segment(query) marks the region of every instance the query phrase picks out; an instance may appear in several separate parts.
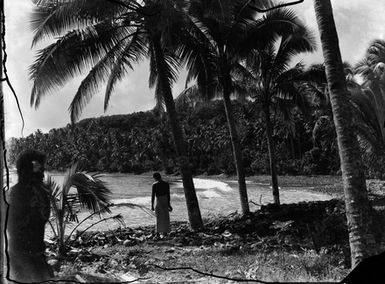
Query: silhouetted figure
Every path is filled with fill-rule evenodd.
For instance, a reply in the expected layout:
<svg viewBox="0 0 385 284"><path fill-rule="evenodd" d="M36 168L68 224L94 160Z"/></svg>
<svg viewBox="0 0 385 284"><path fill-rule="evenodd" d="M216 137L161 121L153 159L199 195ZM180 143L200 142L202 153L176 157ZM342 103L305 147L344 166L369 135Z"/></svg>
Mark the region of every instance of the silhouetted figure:
<svg viewBox="0 0 385 284"><path fill-rule="evenodd" d="M168 233L170 229L170 217L169 212L173 210L170 203L170 188L168 183L162 180L160 173L154 173L153 177L156 181L152 187L152 193L151 206L152 210L155 210L156 218L156 233L163 235ZM156 197L156 204L154 209L154 203Z"/></svg>
<svg viewBox="0 0 385 284"><path fill-rule="evenodd" d="M385 284L385 252L380 253L382 254L372 256L365 259L360 262L348 275L345 279L341 281L341 283L348 284Z"/></svg>
<svg viewBox="0 0 385 284"><path fill-rule="evenodd" d="M9 194L9 211L7 224L8 246L10 275L10 279L20 282L29 282L33 283L46 280L53 278L53 271L47 263L45 255L44 233L45 225L48 220L50 213L50 201L46 190L43 185L44 171L45 155L33 150L29 150L24 152L19 156L16 164L18 177L18 183L11 188Z"/></svg>

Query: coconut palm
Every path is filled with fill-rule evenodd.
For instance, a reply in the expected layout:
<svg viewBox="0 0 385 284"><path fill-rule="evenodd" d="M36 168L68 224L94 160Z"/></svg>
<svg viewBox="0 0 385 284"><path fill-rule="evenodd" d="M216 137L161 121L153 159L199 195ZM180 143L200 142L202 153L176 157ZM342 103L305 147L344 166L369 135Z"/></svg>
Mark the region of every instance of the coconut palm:
<svg viewBox="0 0 385 284"><path fill-rule="evenodd" d="M252 50L274 40L277 35L285 35L295 30L300 23L293 13L285 9L278 9L259 16L251 5L259 4L269 5L270 1L246 1L212 0L208 1L200 0L190 0L189 14L196 28L189 29L190 32L200 44L195 50L198 55L189 60L187 65L189 82L195 80L201 95L210 99L219 95L223 99L228 123L238 180L242 211L245 215L249 212L247 192L245 181L245 176L242 161L242 154L237 129L232 110L231 99L240 85L235 83L232 74L236 65L243 59L247 57Z"/></svg>
<svg viewBox="0 0 385 284"><path fill-rule="evenodd" d="M275 149L273 138L273 133L274 123L271 119L273 110L280 110L286 120L290 120L290 112L288 111L293 103L306 112L308 108L308 102L306 98L307 90L303 85L303 82L309 80L311 76L310 72L305 73L303 64L299 63L293 67L289 67L292 57L304 52L312 52L315 48L315 42L313 36L303 24L298 20L294 14L287 11L287 15L292 19L292 22L296 24L291 33L276 37L270 42L249 56L244 62L244 69L240 71L240 76L249 82L255 88L251 96L256 103L260 105L265 119L267 143L269 155L273 194L275 204L280 204L278 182L276 167Z"/></svg>
<svg viewBox="0 0 385 284"><path fill-rule="evenodd" d="M31 104L37 108L43 96L54 89L63 85L70 79L89 67L91 69L80 85L69 108L72 123L78 119L83 109L102 84L106 84L105 100L104 107L107 108L115 86L127 74L129 69L133 69L133 65L145 58L150 58L150 87L155 87L155 95L158 106L165 104L175 144L184 187L190 225L194 229L202 228L202 220L192 178L192 174L186 148L186 144L175 108L172 92L172 85L176 80L180 60L176 57L175 46L183 44L177 37L185 30L183 7L185 1L158 0L139 2L128 0L115 1L93 0L69 0L57 5L40 5L34 15L33 25L35 32L33 44L37 43L48 36L59 36L58 40L38 52L37 59L31 67L31 78L34 82L31 97Z"/></svg>
<svg viewBox="0 0 385 284"><path fill-rule="evenodd" d="M355 266L362 259L373 253L373 248L375 243L373 234L371 228L371 221L367 191L360 150L357 138L354 132L354 126L351 120L352 112L349 106L349 93L347 89L343 66L338 41L338 37L333 16L333 11L330 0L314 0L314 5L318 26L320 33L323 53L329 90L334 122L336 129L344 189L346 212L348 224L349 238L351 253L352 266Z"/></svg>

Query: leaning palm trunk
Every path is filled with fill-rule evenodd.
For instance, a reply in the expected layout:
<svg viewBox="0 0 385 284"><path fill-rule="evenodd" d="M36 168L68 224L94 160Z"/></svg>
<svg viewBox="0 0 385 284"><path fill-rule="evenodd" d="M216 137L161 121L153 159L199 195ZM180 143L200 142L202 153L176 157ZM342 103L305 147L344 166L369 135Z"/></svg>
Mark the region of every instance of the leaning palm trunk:
<svg viewBox="0 0 385 284"><path fill-rule="evenodd" d="M159 79L159 87L161 88L168 116L172 131L178 157L178 161L181 172L187 208L189 220L191 228L195 230L203 227L203 224L200 211L195 189L192 176L192 172L187 153L187 151L181 128L176 111L175 105L170 86L167 82L167 78L164 78L165 70L164 54L159 40L155 39L153 40L154 47L154 51L156 59L157 68Z"/></svg>
<svg viewBox="0 0 385 284"><path fill-rule="evenodd" d="M230 97L231 91L229 82L231 82L230 73L225 71L227 69L224 63L224 72L222 85L223 87L223 98L229 129L232 145L233 150L234 158L238 180L240 200L241 204L242 214L245 215L250 212L249 208L247 191L245 179L245 174L243 164L242 154L241 147L237 131L236 129Z"/></svg>
<svg viewBox="0 0 385 284"><path fill-rule="evenodd" d="M326 72L335 127L336 127L337 139L341 163L341 167L345 198L346 214L348 223L349 237L352 264L353 268L360 261L374 252L375 244L374 238L371 228L371 221L370 210L364 172L358 141L355 135L351 118L352 114L349 104L349 93L347 89L335 25L330 0L314 0L314 6L322 43L323 54L325 62Z"/></svg>
<svg viewBox="0 0 385 284"><path fill-rule="evenodd" d="M270 109L268 104L264 108L265 117L266 121L266 131L268 148L270 165L270 169L272 184L272 189L273 193L274 203L278 205L280 204L279 189L278 184L278 180L276 167L275 150L272 132L272 124L270 118Z"/></svg>

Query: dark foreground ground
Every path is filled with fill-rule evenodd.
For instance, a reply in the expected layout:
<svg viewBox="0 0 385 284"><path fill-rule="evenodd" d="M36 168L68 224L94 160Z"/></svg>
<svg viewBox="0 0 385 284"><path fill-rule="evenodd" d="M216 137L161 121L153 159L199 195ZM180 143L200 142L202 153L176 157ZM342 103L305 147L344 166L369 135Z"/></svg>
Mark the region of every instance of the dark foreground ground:
<svg viewBox="0 0 385 284"><path fill-rule="evenodd" d="M231 280L260 280L268 282L281 281L293 282L318 281L340 281L348 274L350 265L348 239L341 181L338 177L317 176L319 177L280 177L281 186L302 186L307 189L330 194L334 198L329 201L322 201L283 205L278 208L272 205L265 206L246 217L242 217L235 213L231 215L205 221L204 231L192 232L186 223L172 223L172 232L163 240L154 239L152 226L131 229L127 228L106 232L91 232L84 235L74 243L68 255L57 264L56 275L62 279L96 283L105 282L129 282L139 279L134 283L227 283ZM376 222L376 229L384 226L385 190L384 182L376 180L367 181ZM376 232L377 242L383 242L382 232L379 228ZM215 275L223 278L209 276Z"/></svg>

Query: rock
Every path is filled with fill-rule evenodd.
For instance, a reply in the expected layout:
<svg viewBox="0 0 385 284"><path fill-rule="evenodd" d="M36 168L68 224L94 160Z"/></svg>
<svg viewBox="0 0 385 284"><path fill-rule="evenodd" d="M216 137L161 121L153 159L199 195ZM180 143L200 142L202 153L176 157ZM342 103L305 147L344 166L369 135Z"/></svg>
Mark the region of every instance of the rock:
<svg viewBox="0 0 385 284"><path fill-rule="evenodd" d="M116 268L119 264L117 260L113 259L112 259L109 264L111 264L109 265L113 268Z"/></svg>
<svg viewBox="0 0 385 284"><path fill-rule="evenodd" d="M56 259L51 259L47 261L48 264L52 266L54 266L58 264L60 262Z"/></svg>
<svg viewBox="0 0 385 284"><path fill-rule="evenodd" d="M128 273L124 274L119 276L119 277L122 282L131 282L137 279L137 277L135 277L132 275Z"/></svg>
<svg viewBox="0 0 385 284"><path fill-rule="evenodd" d="M76 281L77 281L81 283L86 283L87 281L82 277L78 274L76 274L75 277Z"/></svg>
<svg viewBox="0 0 385 284"><path fill-rule="evenodd" d="M225 230L222 234L222 236L226 238L230 238L232 235L230 231L229 230Z"/></svg>
<svg viewBox="0 0 385 284"><path fill-rule="evenodd" d="M60 269L60 261L56 259L51 259L46 262L54 269L52 270L59 271Z"/></svg>
<svg viewBox="0 0 385 284"><path fill-rule="evenodd" d="M175 249L168 249L170 250L166 250L165 253L171 253L175 252Z"/></svg>

